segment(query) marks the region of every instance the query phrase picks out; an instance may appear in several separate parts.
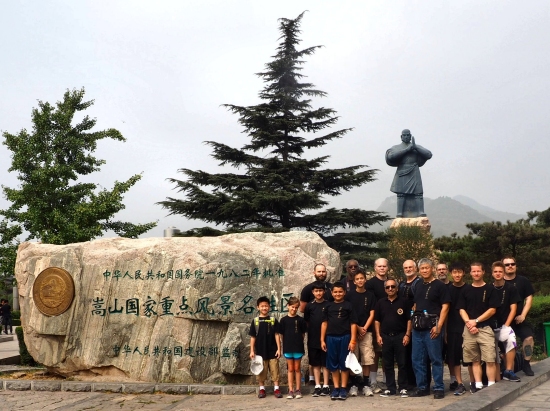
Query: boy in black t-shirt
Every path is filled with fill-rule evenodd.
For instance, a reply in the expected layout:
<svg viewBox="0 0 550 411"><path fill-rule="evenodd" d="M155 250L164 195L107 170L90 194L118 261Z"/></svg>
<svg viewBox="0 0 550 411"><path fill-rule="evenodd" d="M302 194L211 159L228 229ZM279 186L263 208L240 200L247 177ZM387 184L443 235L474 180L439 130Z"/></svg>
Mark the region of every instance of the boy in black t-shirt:
<svg viewBox="0 0 550 411"><path fill-rule="evenodd" d="M289 390L287 399L298 399L302 398L301 389L301 359L305 353L304 346L304 339L307 329L307 325L304 319L297 314L300 304L300 300L296 297L290 297L287 303L289 314L280 320L279 329L279 334L282 342L283 354L287 362L287 366ZM293 389L293 384L295 380L295 389Z"/></svg>
<svg viewBox="0 0 550 411"><path fill-rule="evenodd" d="M327 352L327 369L332 372L332 376L334 388L331 394L331 400L347 400L347 395L346 386L348 381L349 371L345 364L348 351L354 351L356 343L357 321L356 315L351 304L343 299L346 293L344 284L340 282L336 282L333 286L332 293L334 301L329 304L325 311L325 317L321 327L321 348Z"/></svg>
<svg viewBox="0 0 550 411"><path fill-rule="evenodd" d="M269 368L271 378L274 384L274 394L276 398L283 398L279 388L279 365L278 361L281 351L279 335L279 323L276 319L269 316L270 306L270 301L268 297L262 296L257 301L257 306L259 313L259 317L253 318L249 333L251 338L250 343L250 358L253 359L256 354L262 357L263 361L263 369L258 378L260 387L258 397L261 398L266 398L265 382Z"/></svg>
<svg viewBox="0 0 550 411"><path fill-rule="evenodd" d="M312 396L316 397L329 395L330 393L328 382L329 382L329 375L326 366L326 353L321 348L321 326L324 319L325 310L329 302L324 299L325 291L325 283L319 282L313 283L312 292L314 300L306 305L304 312L304 319L308 325L308 335L307 342L309 363L312 368L315 382L315 388ZM322 388L320 380L322 370L324 383Z"/></svg>
<svg viewBox="0 0 550 411"><path fill-rule="evenodd" d="M357 272L354 277L355 292L346 294L345 300L350 302L357 316L357 333L358 343L354 352L362 367L363 381L365 383L363 389L363 395L368 396L373 396L372 390L366 382L369 376L370 370L370 366L374 364L375 354L373 346L374 324L374 308L376 299L373 293L365 289L366 278L365 274L361 272ZM349 392L350 396L357 396L358 392L358 386L352 385Z"/></svg>

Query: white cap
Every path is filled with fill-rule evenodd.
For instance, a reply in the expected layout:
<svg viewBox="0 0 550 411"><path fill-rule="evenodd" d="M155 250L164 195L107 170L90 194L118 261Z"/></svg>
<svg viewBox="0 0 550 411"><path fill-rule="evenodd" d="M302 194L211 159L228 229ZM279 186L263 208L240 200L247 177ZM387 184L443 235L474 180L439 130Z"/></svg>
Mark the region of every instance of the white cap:
<svg viewBox="0 0 550 411"><path fill-rule="evenodd" d="M263 368L263 359L260 355L255 355L255 357L251 360L250 367L251 372L255 375L259 375L262 372Z"/></svg>

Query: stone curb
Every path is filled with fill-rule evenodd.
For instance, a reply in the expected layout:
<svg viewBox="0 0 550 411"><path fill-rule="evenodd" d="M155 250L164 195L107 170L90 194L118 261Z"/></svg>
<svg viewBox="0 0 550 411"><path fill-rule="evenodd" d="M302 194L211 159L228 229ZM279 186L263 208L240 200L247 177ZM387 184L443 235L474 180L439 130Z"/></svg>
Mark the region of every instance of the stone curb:
<svg viewBox="0 0 550 411"><path fill-rule="evenodd" d="M517 374L521 379L520 383L504 381L496 384L473 395L466 393L467 398L442 408L439 411L494 411L510 403L530 390L542 384L550 379L550 357L531 366L536 376L531 377L525 376L522 371Z"/></svg>
<svg viewBox="0 0 550 411"><path fill-rule="evenodd" d="M78 392L95 392L114 393L137 394L146 394L161 393L181 395L203 394L218 395L247 395L257 393L258 386L212 385L165 383L153 384L155 383L115 383L103 382L99 383L91 382L63 381L31 380L6 380L0 379L0 390L7 391L55 391ZM310 390L301 390L304 392Z"/></svg>

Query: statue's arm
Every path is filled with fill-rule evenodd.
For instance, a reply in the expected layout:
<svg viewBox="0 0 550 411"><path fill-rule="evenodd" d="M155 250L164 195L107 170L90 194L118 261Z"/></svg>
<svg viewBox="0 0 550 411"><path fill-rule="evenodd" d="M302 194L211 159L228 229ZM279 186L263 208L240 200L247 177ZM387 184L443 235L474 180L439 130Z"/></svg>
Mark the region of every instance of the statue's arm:
<svg viewBox="0 0 550 411"><path fill-rule="evenodd" d="M386 160L387 164L394 167L398 166L401 160L405 154L409 151L408 147L403 148L399 147L392 147L386 151Z"/></svg>
<svg viewBox="0 0 550 411"><path fill-rule="evenodd" d="M428 160L432 158L432 152L423 147L419 145L416 145L416 149L417 153L421 156L426 160Z"/></svg>

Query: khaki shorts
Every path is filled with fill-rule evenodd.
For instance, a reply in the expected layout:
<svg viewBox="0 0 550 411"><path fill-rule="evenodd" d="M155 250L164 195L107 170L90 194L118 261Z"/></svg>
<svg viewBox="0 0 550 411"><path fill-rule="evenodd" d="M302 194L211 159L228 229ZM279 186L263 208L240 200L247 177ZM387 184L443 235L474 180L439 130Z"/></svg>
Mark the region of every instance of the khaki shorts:
<svg viewBox="0 0 550 411"><path fill-rule="evenodd" d="M275 358L276 359L264 360L263 363L263 369L258 376L258 381L262 382L266 381L268 370L269 367L270 376L272 381L279 381L279 360Z"/></svg>
<svg viewBox="0 0 550 411"><path fill-rule="evenodd" d="M494 333L491 327L487 326L480 328L478 334L472 335L465 325L463 333L463 362L466 363L484 361L488 363L492 363L496 362L495 341Z"/></svg>
<svg viewBox="0 0 550 411"><path fill-rule="evenodd" d="M355 348L354 353L359 360L359 361L362 366L370 365L374 364L374 360L375 354L373 346L373 336L371 332L367 332L361 340L358 339L358 343Z"/></svg>

